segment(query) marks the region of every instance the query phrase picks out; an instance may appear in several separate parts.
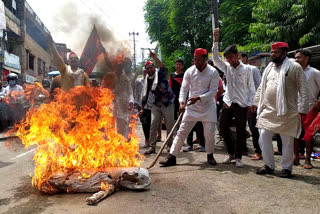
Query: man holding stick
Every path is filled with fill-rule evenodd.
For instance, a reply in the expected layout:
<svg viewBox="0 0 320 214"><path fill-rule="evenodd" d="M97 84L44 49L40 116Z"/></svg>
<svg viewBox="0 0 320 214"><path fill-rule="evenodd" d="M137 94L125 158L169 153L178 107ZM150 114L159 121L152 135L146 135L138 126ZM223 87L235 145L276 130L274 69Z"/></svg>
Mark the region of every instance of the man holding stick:
<svg viewBox="0 0 320 214"><path fill-rule="evenodd" d="M207 50L200 48L195 50L194 55L194 60L195 64L186 71L183 79L179 97L180 107L180 113L184 113L181 124L171 146L170 153L165 161L160 163L163 167L167 167L176 165L176 157L180 150L186 138L196 123L200 120L203 124L207 156L207 160L210 165L216 165L216 161L213 156L213 150L215 130L215 125L217 121L215 100L214 98L217 92L219 79L219 74L214 68L207 63ZM189 90L189 98L186 109L185 106L185 101Z"/></svg>

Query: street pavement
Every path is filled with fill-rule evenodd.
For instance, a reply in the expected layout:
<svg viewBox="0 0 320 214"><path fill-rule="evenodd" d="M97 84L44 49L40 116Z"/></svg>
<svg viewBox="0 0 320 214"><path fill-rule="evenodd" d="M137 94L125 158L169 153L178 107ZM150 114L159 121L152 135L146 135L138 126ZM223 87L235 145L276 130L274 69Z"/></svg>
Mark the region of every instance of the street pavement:
<svg viewBox="0 0 320 214"><path fill-rule="evenodd" d="M320 161L313 161L314 168L310 170L305 169L301 166L294 166L294 177L287 179L281 178L277 175L280 170L280 156L276 156L277 173L273 175L264 176L256 175L255 170L263 165L263 161L253 161L248 157L242 158L245 164L244 168L238 168L233 164L226 165L222 164L212 167L206 164L206 154L201 152L180 153L177 159L177 166L166 168L160 168L158 163L149 172L153 183L146 191L136 191L120 190L101 202L96 206L87 206L84 199L93 194L68 194L46 195L39 192L36 188L32 187L31 178L34 169L32 158L36 147L25 149L18 138L12 137L5 139L0 134L0 192L0 213L27 214L83 213L87 214L108 213L162 213L233 213L319 213L320 189ZM215 158L220 164L225 154L223 143L216 144ZM155 156L154 154L144 160L142 167L147 167ZM143 145L142 127L138 125L137 130L140 140L140 146ZM248 139L249 153L253 154L252 141ZM11 143L5 146L7 139L10 139ZM160 160L166 156L168 152L164 152ZM158 149L162 144L158 142ZM146 151L142 148L141 152Z"/></svg>

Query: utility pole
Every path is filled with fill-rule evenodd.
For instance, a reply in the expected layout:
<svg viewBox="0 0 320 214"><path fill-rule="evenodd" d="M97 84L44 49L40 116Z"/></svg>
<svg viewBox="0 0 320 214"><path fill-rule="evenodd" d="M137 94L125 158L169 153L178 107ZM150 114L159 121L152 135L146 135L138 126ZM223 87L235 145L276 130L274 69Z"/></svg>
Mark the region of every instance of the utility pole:
<svg viewBox="0 0 320 214"><path fill-rule="evenodd" d="M152 48L141 48L142 56L142 61L143 63L145 58L144 55L144 51L148 51L149 49L153 51L156 49Z"/></svg>
<svg viewBox="0 0 320 214"><path fill-rule="evenodd" d="M133 60L133 64L134 68L133 66L134 72L136 72L136 53L135 40L135 36L137 36L140 34L137 32L129 32L129 36L133 36L133 43L134 47Z"/></svg>
<svg viewBox="0 0 320 214"><path fill-rule="evenodd" d="M217 0L211 0L212 2L212 25L213 31L214 29L219 27L218 16L218 4Z"/></svg>

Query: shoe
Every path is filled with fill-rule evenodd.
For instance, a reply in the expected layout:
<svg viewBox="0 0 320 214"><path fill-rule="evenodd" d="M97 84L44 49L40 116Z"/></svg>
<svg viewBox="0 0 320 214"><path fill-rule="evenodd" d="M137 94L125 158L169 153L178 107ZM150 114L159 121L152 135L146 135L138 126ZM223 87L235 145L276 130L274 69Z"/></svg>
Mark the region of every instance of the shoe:
<svg viewBox="0 0 320 214"><path fill-rule="evenodd" d="M282 169L281 173L278 175L283 178L288 178L292 177L292 172L290 170L286 169Z"/></svg>
<svg viewBox="0 0 320 214"><path fill-rule="evenodd" d="M251 160L261 160L262 159L262 155L258 153L255 153L251 158Z"/></svg>
<svg viewBox="0 0 320 214"><path fill-rule="evenodd" d="M272 169L266 165L264 165L264 166L258 169L257 168L256 174L262 175L269 174L274 174L274 170Z"/></svg>
<svg viewBox="0 0 320 214"><path fill-rule="evenodd" d="M188 152L193 151L193 147L189 146L187 148L186 146L183 150L183 152Z"/></svg>
<svg viewBox="0 0 320 214"><path fill-rule="evenodd" d="M213 154L207 154L207 160L208 164L213 166L217 165L217 163L213 156Z"/></svg>
<svg viewBox="0 0 320 214"><path fill-rule="evenodd" d="M223 161L221 162L224 164L230 164L232 160L234 160L235 159L233 155L226 155Z"/></svg>
<svg viewBox="0 0 320 214"><path fill-rule="evenodd" d="M205 147L201 146L197 147L195 150L198 152L205 152L206 151Z"/></svg>
<svg viewBox="0 0 320 214"><path fill-rule="evenodd" d="M145 153L144 151L144 155L149 155L155 153L155 149L152 147L150 147Z"/></svg>
<svg viewBox="0 0 320 214"><path fill-rule="evenodd" d="M241 168L245 165L242 163L242 160L237 158L236 161L235 165L237 165L235 166Z"/></svg>
<svg viewBox="0 0 320 214"><path fill-rule="evenodd" d="M158 164L163 165L160 167L166 167L175 166L176 164L176 157L170 154L169 154L166 159L165 161L162 161Z"/></svg>

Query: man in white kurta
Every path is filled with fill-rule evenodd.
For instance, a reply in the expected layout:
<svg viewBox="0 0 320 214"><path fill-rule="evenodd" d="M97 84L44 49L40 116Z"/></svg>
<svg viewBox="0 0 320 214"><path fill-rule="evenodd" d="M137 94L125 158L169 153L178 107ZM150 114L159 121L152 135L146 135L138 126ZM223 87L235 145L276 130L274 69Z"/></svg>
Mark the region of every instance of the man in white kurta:
<svg viewBox="0 0 320 214"><path fill-rule="evenodd" d="M204 130L205 144L208 163L211 165L216 165L216 162L213 156L214 146L215 125L217 121L215 97L218 88L219 76L218 72L211 66L207 62L207 53L205 49L198 48L195 52L194 56L195 64L185 72L183 79L179 97L180 107L180 111L184 111L185 101L188 94L189 98L186 109L183 116L181 124L172 144L169 155L166 161L159 163L166 167L176 165L176 158L186 138L198 120L202 122Z"/></svg>
<svg viewBox="0 0 320 214"><path fill-rule="evenodd" d="M260 128L260 135L259 142L262 152L263 160L265 164L263 167L257 170L257 174L272 174L275 168L275 164L273 151L272 138L275 133L279 133L281 137L283 145L283 153L281 162L282 170L280 176L283 177L288 178L292 176L293 155L293 145L294 137L299 137L301 130L301 119L297 107L297 102L298 92L300 93L303 106L302 113L306 114L308 111L308 90L305 76L302 68L298 63L290 61L286 56L288 49L288 44L283 42L279 42L272 45L271 57L272 61L268 65L263 74L262 81L257 91L254 104L258 106L257 113L257 127Z"/></svg>

